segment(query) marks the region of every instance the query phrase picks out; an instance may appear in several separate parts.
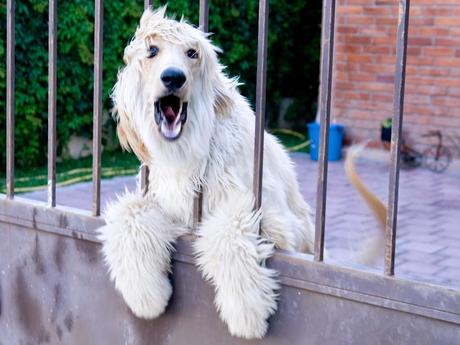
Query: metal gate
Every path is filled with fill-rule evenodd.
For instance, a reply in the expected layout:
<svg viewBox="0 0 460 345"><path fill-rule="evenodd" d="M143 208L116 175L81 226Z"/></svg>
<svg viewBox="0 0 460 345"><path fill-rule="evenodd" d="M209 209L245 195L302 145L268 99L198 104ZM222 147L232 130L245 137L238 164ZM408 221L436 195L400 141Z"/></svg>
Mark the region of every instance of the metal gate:
<svg viewBox="0 0 460 345"><path fill-rule="evenodd" d="M213 291L196 270L191 249L191 237L180 239L174 259L174 296L165 314L154 321L139 320L132 315L110 282L99 253L100 245L93 231L104 223L100 216L102 45L103 0L95 0L94 106L93 175L93 213L56 205L56 16L57 0L49 0L49 136L48 149L49 183L47 204L14 197L14 0L7 0L7 193L0 201L0 344L237 344L241 343L286 344L460 344L460 291L401 279L394 276L399 171L409 10L409 0L399 0L399 11L392 142L384 274L361 267L340 267L332 262L323 262L326 206L328 134L330 119L334 38L335 0L324 0L320 98L321 130L317 200L315 250L314 256L298 253L278 251L267 264L279 271L282 283L278 311L270 320L270 331L261 341L244 341L231 337L219 319L212 303ZM259 25L254 172L254 190L258 208L261 202L265 97L266 54L268 15L268 0L259 0ZM200 26L207 30L208 6L207 0L200 0ZM200 196L194 202L194 218L197 225L200 215ZM147 173L144 167L143 173L144 189ZM150 6L152 1L145 1L145 6Z"/></svg>

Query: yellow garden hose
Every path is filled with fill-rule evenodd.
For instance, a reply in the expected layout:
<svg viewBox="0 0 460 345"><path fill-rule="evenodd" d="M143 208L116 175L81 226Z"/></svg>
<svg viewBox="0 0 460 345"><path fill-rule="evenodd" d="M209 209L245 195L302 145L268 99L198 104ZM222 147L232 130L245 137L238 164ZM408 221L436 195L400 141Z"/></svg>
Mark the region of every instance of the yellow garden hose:
<svg viewBox="0 0 460 345"><path fill-rule="evenodd" d="M91 180L92 178L92 168L80 168L78 169L74 169L64 173L57 174L57 180L74 175L80 173L86 173L84 175L75 177L61 182L57 182L56 186L60 187ZM104 178L119 176L133 175L137 173L139 169L124 169L102 168L101 175ZM47 184L42 185L23 187L15 187L15 191L19 193L31 192L47 188ZM43 176L25 177L16 179L16 181L25 182L38 179L36 178L45 178L48 176L42 175Z"/></svg>
<svg viewBox="0 0 460 345"><path fill-rule="evenodd" d="M92 180L92 167L87 168L79 168L56 174L57 181L61 180L63 182L57 182L56 186L61 187L81 182ZM297 145L286 147L287 152L292 152L300 150L310 145L310 140L308 140L304 134L290 129L284 129L277 128L269 131L273 134L280 133L294 137L303 141ZM124 169L107 168L101 168L101 174L102 178L106 178L118 176L134 175L138 172L138 168ZM23 187L15 187L15 191L19 193L23 193L41 190L47 188L47 184L40 184L42 185ZM47 181L47 175L37 175L39 176L25 177L18 177L14 181L23 183L41 179ZM80 176L72 177L79 174L84 174Z"/></svg>
<svg viewBox="0 0 460 345"><path fill-rule="evenodd" d="M299 132L289 129L284 129L276 128L278 129L273 129L269 131L273 134L279 133L289 135L297 138L304 141L302 143L292 146L286 148L288 152L294 152L309 146L310 144L310 140L306 139L306 136Z"/></svg>

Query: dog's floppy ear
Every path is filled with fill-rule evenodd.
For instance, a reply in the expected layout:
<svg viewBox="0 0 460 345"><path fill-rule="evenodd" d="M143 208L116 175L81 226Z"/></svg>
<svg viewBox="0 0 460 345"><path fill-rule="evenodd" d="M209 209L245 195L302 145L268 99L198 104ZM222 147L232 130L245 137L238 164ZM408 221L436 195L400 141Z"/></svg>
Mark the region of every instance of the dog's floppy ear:
<svg viewBox="0 0 460 345"><path fill-rule="evenodd" d="M209 88L210 93L213 97L213 109L216 115L224 116L229 114L231 112L234 105L233 95L235 87L238 85L237 81L233 79L229 79L223 72L223 66L218 62L217 53L219 49L211 44L211 43L205 36L200 43L201 64L202 76L205 87Z"/></svg>
<svg viewBox="0 0 460 345"><path fill-rule="evenodd" d="M137 62L133 62L120 71L118 75L118 79L112 93L112 97L114 104L113 114L117 121L117 134L123 149L134 152L140 161L147 164L149 161L149 154L147 149L140 137L134 121L134 114L142 105L138 104L138 97L140 77L135 65Z"/></svg>
<svg viewBox="0 0 460 345"><path fill-rule="evenodd" d="M126 119L124 116L120 116L118 111L117 135L120 141L120 143L123 149L130 151L132 150L138 158L142 163L148 164L149 160L149 156L148 151L144 144L130 123Z"/></svg>
<svg viewBox="0 0 460 345"><path fill-rule="evenodd" d="M231 94L231 89L235 87L232 82L230 82L226 76L224 76L222 72L216 74L213 84L214 98L213 106L215 114L223 115L224 116L230 113L233 107L234 103Z"/></svg>

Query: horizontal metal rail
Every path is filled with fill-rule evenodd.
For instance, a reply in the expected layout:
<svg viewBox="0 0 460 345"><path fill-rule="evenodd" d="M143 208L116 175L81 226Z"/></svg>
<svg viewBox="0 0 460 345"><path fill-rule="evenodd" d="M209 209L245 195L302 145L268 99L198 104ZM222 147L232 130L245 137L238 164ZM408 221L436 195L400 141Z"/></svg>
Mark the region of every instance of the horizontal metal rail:
<svg viewBox="0 0 460 345"><path fill-rule="evenodd" d="M341 267L337 265L317 265L311 255L300 253L284 251L277 251L273 257L268 262L268 266L279 271L282 284L340 298L370 305L376 305L389 309L449 322L460 325L460 291L404 279L396 279L366 271L360 266ZM12 226L11 230L17 233L35 231L50 234L44 240L53 243L62 236L90 243L100 243L96 229L104 225L104 220L99 217L92 217L89 212L60 206L49 208L45 203L18 197L13 201L3 198L0 202L0 224L7 226ZM178 241L175 253L175 259L190 264L195 262L192 244L193 238L185 237ZM24 237L13 236L12 240ZM62 227L63 221L67 227Z"/></svg>

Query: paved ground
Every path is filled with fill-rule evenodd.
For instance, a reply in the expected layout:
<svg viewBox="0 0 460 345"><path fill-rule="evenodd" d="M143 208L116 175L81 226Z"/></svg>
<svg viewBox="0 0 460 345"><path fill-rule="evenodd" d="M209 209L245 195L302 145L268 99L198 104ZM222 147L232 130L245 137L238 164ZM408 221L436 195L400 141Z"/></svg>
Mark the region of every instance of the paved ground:
<svg viewBox="0 0 460 345"><path fill-rule="evenodd" d="M455 171L438 174L422 169L407 171L401 171L398 222L396 274L413 279L460 288L460 173ZM356 254L363 242L378 230L378 225L368 209L346 179L343 168L343 162L330 162L329 167L326 232L326 247L331 258L342 262L355 261ZM357 161L357 169L362 178L381 199L387 201L389 163L362 158ZM317 163L311 161L305 154L293 154L303 195L314 209L316 201L316 187ZM59 189L57 193L57 203L89 210L91 203L91 183L83 183ZM102 181L102 194L103 204L117 193L122 193L125 188L134 188L135 182L134 177L119 177ZM29 198L46 201L46 191L39 191L24 195ZM383 265L375 266L380 269Z"/></svg>

